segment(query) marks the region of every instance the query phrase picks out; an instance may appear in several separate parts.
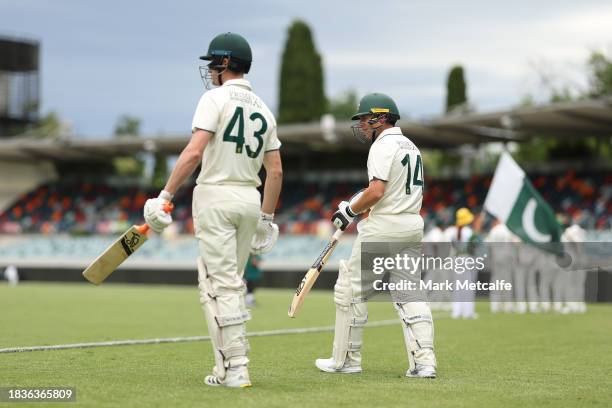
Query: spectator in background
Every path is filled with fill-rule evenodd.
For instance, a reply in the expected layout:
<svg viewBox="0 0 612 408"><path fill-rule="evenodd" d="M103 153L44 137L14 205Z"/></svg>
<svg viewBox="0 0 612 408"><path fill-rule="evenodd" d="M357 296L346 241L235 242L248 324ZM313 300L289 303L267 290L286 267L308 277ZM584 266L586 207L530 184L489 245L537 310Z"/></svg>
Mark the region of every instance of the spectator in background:
<svg viewBox="0 0 612 408"><path fill-rule="evenodd" d="M464 207L457 210L455 226L448 229L452 244L453 251L458 261L456 264L464 266L462 270L455 268L455 282L462 281L466 281L469 283L475 282L477 277L477 271L466 267L466 261L459 262L459 258L468 258L474 255L474 245L477 241L478 237L477 233L478 229L475 225L473 230L471 225L476 221L473 213L467 208ZM475 312L475 291L467 289L465 290L458 290L455 288L453 292L452 315L450 316L454 319L461 318L476 318L479 316Z"/></svg>
<svg viewBox="0 0 612 408"><path fill-rule="evenodd" d="M244 278L246 282L247 292L245 299L246 307L252 307L256 306L255 294L255 290L257 285L261 278L262 272L259 266L261 261L261 256L257 255L251 254L248 259L245 270Z"/></svg>
<svg viewBox="0 0 612 408"><path fill-rule="evenodd" d="M5 269L4 273L4 277L8 282L10 287L11 286L16 286L19 282L19 274L16 266L14 265L10 265Z"/></svg>
<svg viewBox="0 0 612 408"><path fill-rule="evenodd" d="M515 237L505 224L498 219L494 219L492 227L485 241L489 243L490 254L491 282L504 280L506 282L513 283L512 275L513 269L517 269L517 246L513 244ZM501 311L508 312L513 311L513 293L510 291L490 291L490 308L492 313L496 313Z"/></svg>

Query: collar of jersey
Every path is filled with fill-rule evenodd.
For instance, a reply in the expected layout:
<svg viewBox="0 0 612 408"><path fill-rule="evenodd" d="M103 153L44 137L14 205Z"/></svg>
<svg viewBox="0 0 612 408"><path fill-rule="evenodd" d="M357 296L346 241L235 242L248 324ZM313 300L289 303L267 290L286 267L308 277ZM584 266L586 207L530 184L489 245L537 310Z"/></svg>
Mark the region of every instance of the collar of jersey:
<svg viewBox="0 0 612 408"><path fill-rule="evenodd" d="M250 82L248 80L241 78L237 79L232 79L225 82L224 82L222 86L232 86L230 85L239 86L245 88L249 90L252 90Z"/></svg>
<svg viewBox="0 0 612 408"><path fill-rule="evenodd" d="M378 142L386 136L394 134L399 135L403 135L401 129L401 128L396 126L385 130L377 137L374 143Z"/></svg>

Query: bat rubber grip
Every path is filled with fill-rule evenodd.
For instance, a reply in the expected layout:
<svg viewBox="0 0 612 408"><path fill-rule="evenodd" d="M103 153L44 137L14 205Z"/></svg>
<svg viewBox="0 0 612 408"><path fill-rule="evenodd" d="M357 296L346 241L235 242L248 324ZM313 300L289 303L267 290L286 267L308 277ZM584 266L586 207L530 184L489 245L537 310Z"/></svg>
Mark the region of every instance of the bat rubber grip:
<svg viewBox="0 0 612 408"><path fill-rule="evenodd" d="M339 229L337 229L333 235L332 238L336 240L337 240L342 236L343 232L343 230Z"/></svg>
<svg viewBox="0 0 612 408"><path fill-rule="evenodd" d="M145 234L149 231L150 228L148 224L144 224L136 226L136 228L140 233ZM173 212L172 211L174 207L174 204L170 202L169 202L165 204L163 210L167 213Z"/></svg>
<svg viewBox="0 0 612 408"><path fill-rule="evenodd" d="M145 234L149 231L150 228L148 224L144 224L136 226L136 228L140 233Z"/></svg>

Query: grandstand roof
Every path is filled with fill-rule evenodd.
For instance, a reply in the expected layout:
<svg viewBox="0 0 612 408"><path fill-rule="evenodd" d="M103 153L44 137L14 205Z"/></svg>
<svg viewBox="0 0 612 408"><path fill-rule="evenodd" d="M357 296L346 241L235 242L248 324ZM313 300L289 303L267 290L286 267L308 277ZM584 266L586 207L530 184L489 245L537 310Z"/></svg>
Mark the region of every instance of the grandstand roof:
<svg viewBox="0 0 612 408"><path fill-rule="evenodd" d="M478 144L503 141L521 141L536 136L563 138L592 136L603 137L612 137L612 98L559 103L543 106L519 108L505 111L444 116L421 122L401 121L402 131L420 147L451 148L466 144ZM153 137L132 137L97 139L73 139L63 140L14 138L0 141L0 159L46 159L56 161L95 160L105 160L112 157L131 155L144 151L157 151L169 154L178 154L185 147L190 134ZM278 132L286 153L298 153L307 147L308 151L334 151L345 150L364 151L369 147L365 144L355 143L348 122L340 122L326 126L316 123L279 126Z"/></svg>
<svg viewBox="0 0 612 408"><path fill-rule="evenodd" d="M431 120L428 124L430 128L452 132L461 132L473 135L491 136L523 139L535 136L554 137L584 137L589 136L608 137L612 136L612 98L602 98L558 103L542 106L517 108L512 110L487 113L456 116L445 116Z"/></svg>

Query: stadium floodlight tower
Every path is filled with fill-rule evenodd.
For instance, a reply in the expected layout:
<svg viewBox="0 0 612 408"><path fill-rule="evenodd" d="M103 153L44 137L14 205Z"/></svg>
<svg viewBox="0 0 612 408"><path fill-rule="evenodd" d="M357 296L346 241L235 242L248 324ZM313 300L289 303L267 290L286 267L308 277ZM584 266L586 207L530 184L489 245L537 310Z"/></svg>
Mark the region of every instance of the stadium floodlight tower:
<svg viewBox="0 0 612 408"><path fill-rule="evenodd" d="M34 123L38 120L39 98L39 43L33 40L0 36L0 138L23 131L27 125Z"/></svg>

